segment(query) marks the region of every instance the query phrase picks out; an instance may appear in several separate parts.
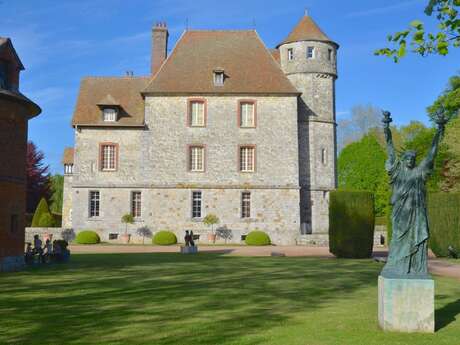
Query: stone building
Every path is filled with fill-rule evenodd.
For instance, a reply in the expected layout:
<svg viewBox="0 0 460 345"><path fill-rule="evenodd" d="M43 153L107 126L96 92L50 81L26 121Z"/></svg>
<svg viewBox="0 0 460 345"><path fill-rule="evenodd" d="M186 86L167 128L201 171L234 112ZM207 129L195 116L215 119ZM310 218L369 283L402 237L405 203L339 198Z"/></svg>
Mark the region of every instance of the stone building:
<svg viewBox="0 0 460 345"><path fill-rule="evenodd" d="M65 177L63 223L77 231L84 229L97 229L105 240L115 240L124 229L120 220L123 214L132 213L136 220L130 231L146 226L154 232L163 229L173 230L181 239L186 229L203 235L208 231L201 221L208 214L216 214L220 219L218 234L231 234L230 242L241 242L241 236L255 229L265 230L276 244L292 244L302 242L310 237L328 233L328 194L336 185L335 83L337 77L336 64L338 46L323 33L310 17L305 16L282 43L274 49L268 50L255 31L210 31L188 30L182 34L171 54L167 57L168 31L164 23L157 24L152 31L152 52L151 75L143 77L89 77L82 80L72 123L75 130L75 150L67 149L64 157Z"/></svg>
<svg viewBox="0 0 460 345"><path fill-rule="evenodd" d="M0 156L2 164L0 164L0 198L1 202L0 211L0 271L17 270L23 266L26 195L26 165L28 120L40 113L42 109L19 92L19 74L24 68L9 38L0 37Z"/></svg>

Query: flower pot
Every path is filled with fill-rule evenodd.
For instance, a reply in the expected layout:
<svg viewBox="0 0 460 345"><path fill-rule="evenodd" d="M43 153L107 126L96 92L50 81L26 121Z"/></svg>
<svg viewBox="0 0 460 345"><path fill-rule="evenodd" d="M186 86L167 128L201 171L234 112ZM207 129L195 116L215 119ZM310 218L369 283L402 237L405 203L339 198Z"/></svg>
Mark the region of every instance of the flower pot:
<svg viewBox="0 0 460 345"><path fill-rule="evenodd" d="M123 234L119 237L121 238L121 242L124 244L128 244L130 240L130 236L132 235L127 234Z"/></svg>
<svg viewBox="0 0 460 345"><path fill-rule="evenodd" d="M216 239L216 234L208 234L208 242L210 242L215 243Z"/></svg>

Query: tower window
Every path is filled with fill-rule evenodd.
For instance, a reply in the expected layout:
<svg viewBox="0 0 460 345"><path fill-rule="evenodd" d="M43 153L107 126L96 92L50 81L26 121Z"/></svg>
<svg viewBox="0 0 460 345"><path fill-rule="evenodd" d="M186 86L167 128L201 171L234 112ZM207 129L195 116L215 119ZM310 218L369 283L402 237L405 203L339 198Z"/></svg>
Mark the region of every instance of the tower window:
<svg viewBox="0 0 460 345"><path fill-rule="evenodd" d="M321 161L323 165L327 165L327 151L324 147L321 151Z"/></svg>
<svg viewBox="0 0 460 345"><path fill-rule="evenodd" d="M64 173L67 174L72 174L73 172L73 164L64 164Z"/></svg>
<svg viewBox="0 0 460 345"><path fill-rule="evenodd" d="M201 191L195 191L193 192L192 193L192 218L201 218L202 214L202 195Z"/></svg>
<svg viewBox="0 0 460 345"><path fill-rule="evenodd" d="M214 76L214 85L217 86L223 86L224 82L224 71L222 70L215 70L213 74Z"/></svg>
<svg viewBox="0 0 460 345"><path fill-rule="evenodd" d="M313 59L314 57L315 50L314 47L308 47L307 50L307 59Z"/></svg>
<svg viewBox="0 0 460 345"><path fill-rule="evenodd" d="M328 49L328 60L331 61L332 61L332 56L333 52L332 49Z"/></svg>
<svg viewBox="0 0 460 345"><path fill-rule="evenodd" d="M294 59L293 48L289 48L287 51L288 61L292 61Z"/></svg>

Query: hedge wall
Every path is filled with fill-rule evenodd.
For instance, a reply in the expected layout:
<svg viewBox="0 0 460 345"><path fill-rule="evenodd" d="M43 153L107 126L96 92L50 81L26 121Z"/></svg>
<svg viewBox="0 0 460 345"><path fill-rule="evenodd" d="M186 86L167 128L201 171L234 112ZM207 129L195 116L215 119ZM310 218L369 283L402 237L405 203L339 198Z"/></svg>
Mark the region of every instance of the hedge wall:
<svg viewBox="0 0 460 345"><path fill-rule="evenodd" d="M460 193L430 193L428 196L428 215L430 230L430 236L429 245L434 254L439 257L444 257L449 256L448 246L452 246L458 253L460 250Z"/></svg>
<svg viewBox="0 0 460 345"><path fill-rule="evenodd" d="M375 222L374 205L374 196L372 192L356 191L334 191L330 193L329 216L329 251L337 257L348 258L369 258L372 254Z"/></svg>

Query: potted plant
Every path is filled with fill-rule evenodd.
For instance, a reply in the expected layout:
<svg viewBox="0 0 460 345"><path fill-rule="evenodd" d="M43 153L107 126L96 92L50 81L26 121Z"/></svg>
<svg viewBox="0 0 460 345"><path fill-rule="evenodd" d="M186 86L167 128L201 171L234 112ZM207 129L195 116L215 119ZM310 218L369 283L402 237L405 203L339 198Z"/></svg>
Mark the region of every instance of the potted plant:
<svg viewBox="0 0 460 345"><path fill-rule="evenodd" d="M214 232L214 225L219 223L219 219L216 215L212 214L208 214L203 220L203 223L207 226L211 226L211 233L208 234L208 241L214 243L215 243L216 238L216 234Z"/></svg>
<svg viewBox="0 0 460 345"><path fill-rule="evenodd" d="M122 243L126 244L129 243L130 239L130 235L127 232L128 224L133 224L134 222L134 217L131 215L133 214L126 214L122 216L121 221L121 222L125 224L125 233L122 235L121 236Z"/></svg>

